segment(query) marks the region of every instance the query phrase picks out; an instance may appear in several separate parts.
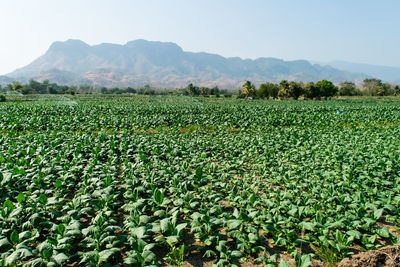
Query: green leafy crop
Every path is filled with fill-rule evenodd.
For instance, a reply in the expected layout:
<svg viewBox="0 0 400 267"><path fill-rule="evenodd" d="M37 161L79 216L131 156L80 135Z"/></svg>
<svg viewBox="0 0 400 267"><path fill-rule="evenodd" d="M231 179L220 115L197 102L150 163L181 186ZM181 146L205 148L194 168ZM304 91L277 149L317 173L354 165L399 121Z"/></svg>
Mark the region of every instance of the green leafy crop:
<svg viewBox="0 0 400 267"><path fill-rule="evenodd" d="M313 259L323 260L331 266L356 250L367 250L400 243L394 232L400 228L400 101L395 99L311 101L251 101L213 98L116 96L75 96L76 106L37 100L0 103L0 266L64 266L69 265L92 266L160 266L168 264L180 266L194 256L216 266L237 266L247 262L276 266L288 266L286 254L296 266L310 266Z"/></svg>

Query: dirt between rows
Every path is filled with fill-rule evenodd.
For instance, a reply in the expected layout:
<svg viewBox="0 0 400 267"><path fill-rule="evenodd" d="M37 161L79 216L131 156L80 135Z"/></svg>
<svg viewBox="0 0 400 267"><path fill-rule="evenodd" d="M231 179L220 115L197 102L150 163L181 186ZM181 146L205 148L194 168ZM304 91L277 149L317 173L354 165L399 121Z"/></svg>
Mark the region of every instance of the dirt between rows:
<svg viewBox="0 0 400 267"><path fill-rule="evenodd" d="M359 267L357 266L376 267L381 266L396 267L400 266L400 246L396 246L392 247L387 247L376 250L369 251L360 253L352 256L353 257L346 258L341 261L338 266L341 267Z"/></svg>
<svg viewBox="0 0 400 267"><path fill-rule="evenodd" d="M356 254L344 259L337 264L332 266L343 267L400 267L400 246L393 246L391 247L385 247L380 249L363 252ZM185 267L206 267L210 266L213 262L206 261L202 260L200 255L192 259L188 259L183 265ZM318 260L313 260L312 266L319 267L330 266ZM237 265L244 267L257 266L262 266L264 265L259 265L248 262L244 262ZM285 254L284 260L293 266L295 266L295 261Z"/></svg>

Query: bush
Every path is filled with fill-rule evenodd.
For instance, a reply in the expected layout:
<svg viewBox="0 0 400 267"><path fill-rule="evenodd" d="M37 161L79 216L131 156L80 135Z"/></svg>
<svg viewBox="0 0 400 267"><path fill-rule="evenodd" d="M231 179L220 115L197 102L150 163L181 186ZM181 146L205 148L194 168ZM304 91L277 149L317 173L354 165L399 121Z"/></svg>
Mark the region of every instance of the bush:
<svg viewBox="0 0 400 267"><path fill-rule="evenodd" d="M0 95L0 102L5 102L6 101L6 97L4 95Z"/></svg>

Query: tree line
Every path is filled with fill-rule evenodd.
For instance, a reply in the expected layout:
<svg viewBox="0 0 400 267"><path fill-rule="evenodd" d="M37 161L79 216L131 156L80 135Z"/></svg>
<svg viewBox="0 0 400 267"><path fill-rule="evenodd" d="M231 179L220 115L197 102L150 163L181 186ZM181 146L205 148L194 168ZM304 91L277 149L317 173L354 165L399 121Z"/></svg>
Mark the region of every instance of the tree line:
<svg viewBox="0 0 400 267"><path fill-rule="evenodd" d="M59 85L55 83L51 83L47 80L40 82L31 79L28 84L23 84L16 82L7 85L3 88L0 84L0 93L15 92L25 95L34 94L89 94L128 94L151 95L177 95L200 96L208 96L233 95L232 91L224 89L220 89L217 86L212 88L194 86L191 82L186 88L168 89L162 89L154 88L149 85L142 87L135 88L129 87L114 87L110 88L104 87L95 87L88 85L82 85L78 86L72 85L71 86L65 85Z"/></svg>
<svg viewBox="0 0 400 267"><path fill-rule="evenodd" d="M385 83L378 79L370 78L372 79L365 79L358 88L354 82L342 82L337 86L330 81L324 80L315 83L311 82L307 83L283 80L278 83L267 82L260 84L258 88L250 81L246 81L238 91L222 89L216 86L211 88L195 86L191 83L187 86L183 88L169 89L161 89L153 88L149 85L137 88L127 87L115 87L111 88L101 87L95 87L88 85L73 86L63 85L59 85L55 83L51 83L47 80L40 82L31 79L28 84L23 84L16 82L6 85L3 89L0 85L0 93L11 91L20 93L24 95L31 94L69 94L73 95L78 93L123 94L156 95L173 95L204 96L206 97L213 96L217 97L222 96L229 97L236 94L239 98L253 98L262 99L266 98L279 99L297 99L301 98L308 99L314 99L329 98L335 96L356 96L360 95L377 96L381 96L400 95L400 87L389 83ZM0 101L5 101L4 96L0 96Z"/></svg>
<svg viewBox="0 0 400 267"><path fill-rule="evenodd" d="M384 83L378 79L373 78L369 79L365 79L359 88L354 82L341 82L338 87L330 81L322 80L316 83L312 82L307 83L283 80L279 83L266 82L261 84L258 89L256 87L251 81L246 81L238 93L240 98L255 98L262 99L266 98L281 99L294 99L296 100L302 97L306 99L316 99L327 98L335 96L359 96L363 95L372 96L381 96L400 95L400 86L388 83Z"/></svg>

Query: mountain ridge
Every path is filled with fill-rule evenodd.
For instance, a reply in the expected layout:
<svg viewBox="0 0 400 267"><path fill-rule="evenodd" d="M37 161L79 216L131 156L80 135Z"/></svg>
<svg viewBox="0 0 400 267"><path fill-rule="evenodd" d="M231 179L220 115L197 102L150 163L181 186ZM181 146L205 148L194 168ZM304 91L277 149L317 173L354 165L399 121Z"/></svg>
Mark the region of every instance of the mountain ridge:
<svg viewBox="0 0 400 267"><path fill-rule="evenodd" d="M389 82L400 83L400 67L392 66L378 65L362 63L357 63L340 60L334 60L336 61L324 62L315 62L321 65L328 65L333 67L339 69L351 72L358 71L383 80Z"/></svg>
<svg viewBox="0 0 400 267"><path fill-rule="evenodd" d="M313 64L306 60L285 61L277 58L265 57L254 59L244 59L237 57L224 57L220 55L203 52L191 52L185 51L175 43L170 42L148 41L141 39L130 41L123 45L108 43L104 43L91 46L80 40L73 39L62 42L58 41L51 44L47 52L29 64L6 75L7 77L24 81L31 79L41 81L46 79L54 82L71 85L88 84L96 86L116 87L133 86L131 87L143 86L147 84L157 87L173 88L186 86L190 82L200 86L218 86L229 89L237 88L246 80L252 80L255 84L267 81L277 82L284 79L301 81L305 82L326 79L338 82L347 80L360 81L369 75L344 71L328 66Z"/></svg>

